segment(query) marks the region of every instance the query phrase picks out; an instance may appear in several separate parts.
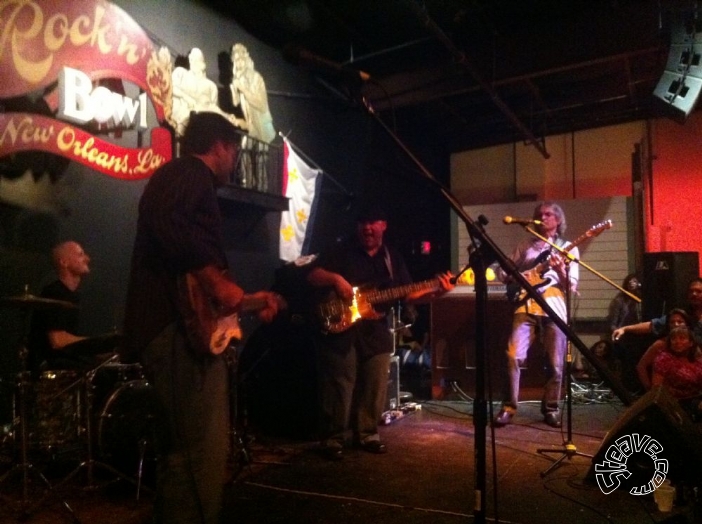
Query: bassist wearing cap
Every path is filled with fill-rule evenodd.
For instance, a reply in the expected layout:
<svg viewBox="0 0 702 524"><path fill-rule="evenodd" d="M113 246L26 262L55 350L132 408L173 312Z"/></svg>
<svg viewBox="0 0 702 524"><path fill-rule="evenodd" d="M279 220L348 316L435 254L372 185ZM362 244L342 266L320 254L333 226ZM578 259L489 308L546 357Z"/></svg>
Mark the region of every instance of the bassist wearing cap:
<svg viewBox="0 0 702 524"><path fill-rule="evenodd" d="M520 379L520 365L525 362L530 346L539 338L546 354L547 381L544 388L541 409L546 424L553 427L561 427L559 405L567 340L566 336L535 301L522 290L500 269L497 276L507 284L509 299L516 302L512 328L507 351L508 379L507 383L508 391L501 410L494 420L494 426L501 427L510 423L517 410ZM532 236L519 244L509 257L518 269L543 297L547 303L560 318L567 322L567 312L565 296L567 275L565 258L541 239ZM536 231L557 246L567 250L575 259L579 258L578 248L565 241L563 237L566 227L566 219L562 208L554 202L543 202L536 207L533 215ZM571 291L576 292L579 274L578 263L572 263L569 269Z"/></svg>
<svg viewBox="0 0 702 524"><path fill-rule="evenodd" d="M412 283L408 270L399 252L383 242L387 224L385 213L377 207L368 207L358 215L355 238L320 256L308 275L308 282L326 294L331 292L334 298L322 302L317 309L321 331L317 341L321 416L320 441L322 454L330 460L342 459L347 430L351 432L353 445L367 452L381 454L387 451L378 434L378 423L384 409L390 360L393 350L392 336L388 328L385 313L395 300L414 301L442 294L453 287L450 272L429 281Z"/></svg>

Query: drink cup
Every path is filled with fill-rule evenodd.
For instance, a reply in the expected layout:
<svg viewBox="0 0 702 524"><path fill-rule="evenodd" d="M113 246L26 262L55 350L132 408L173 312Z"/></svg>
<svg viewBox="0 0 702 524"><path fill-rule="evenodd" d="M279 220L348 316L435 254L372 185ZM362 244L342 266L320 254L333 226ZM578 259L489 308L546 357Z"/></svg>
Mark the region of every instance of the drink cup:
<svg viewBox="0 0 702 524"><path fill-rule="evenodd" d="M673 503L676 495L676 491L674 487L667 485L661 485L655 492L655 498L659 512L668 512L672 511L673 507Z"/></svg>

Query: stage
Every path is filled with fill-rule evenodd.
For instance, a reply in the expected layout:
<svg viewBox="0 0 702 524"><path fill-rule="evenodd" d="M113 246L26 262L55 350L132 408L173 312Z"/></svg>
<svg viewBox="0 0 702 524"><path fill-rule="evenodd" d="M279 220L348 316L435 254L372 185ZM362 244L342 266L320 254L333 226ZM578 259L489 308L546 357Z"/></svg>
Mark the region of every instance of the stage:
<svg viewBox="0 0 702 524"><path fill-rule="evenodd" d="M474 431L471 401L456 399L418 402L418 408L381 427L381 436L390 451L385 455L374 455L350 448L341 462L329 462L317 452L316 442L263 434L250 426L249 463L243 466L227 489L226 521L244 523L337 523L341 522L412 523L449 523L472 522L476 497L474 490ZM537 401L524 401L512 425L494 431L487 427L486 521L513 523L588 523L694 522L694 504L689 499L669 513L659 513L651 495L636 496L620 489L605 496L596 483L585 480L593 459L577 456L564 460L560 466L543 476L563 447L566 431L565 419L562 430L548 427L542 422ZM134 486L122 481L106 488L84 491L79 476L45 499L29 521L37 523L72 522L60 500L67 502L80 522L95 524L145 524L150 522L152 495L146 490L136 502ZM607 432L627 411L620 401L608 397L589 400L583 397L573 401L573 443L579 453L596 454ZM14 522L13 504L2 504L0 522ZM14 491L4 484L1 492L7 497L19 496L16 482ZM554 454L536 452L541 448L556 450Z"/></svg>

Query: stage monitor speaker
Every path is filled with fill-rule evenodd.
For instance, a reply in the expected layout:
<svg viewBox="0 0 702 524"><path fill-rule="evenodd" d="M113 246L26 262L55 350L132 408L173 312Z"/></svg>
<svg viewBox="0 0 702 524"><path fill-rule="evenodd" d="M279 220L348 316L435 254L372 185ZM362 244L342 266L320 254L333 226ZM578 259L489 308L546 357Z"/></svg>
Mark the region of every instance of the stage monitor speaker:
<svg viewBox="0 0 702 524"><path fill-rule="evenodd" d="M391 358L388 376L387 387L386 407L385 411L397 410L401 405L400 386L400 366L399 364L400 360L399 356L394 356Z"/></svg>
<svg viewBox="0 0 702 524"><path fill-rule="evenodd" d="M594 457L586 478L591 481L595 481L596 465L605 463L607 450L620 438L636 434L641 438L647 436L658 441L662 449L656 456L660 459L668 460L668 471L666 477L674 482L681 481L699 482L702 470L702 449L699 444L702 434L702 430L680 406L677 400L669 394L665 388L659 386L650 391L631 406L608 432ZM631 488L644 485L652 479L655 471L653 460L644 453L640 452L631 454L626 461L626 469L633 474L629 479L621 479L621 488Z"/></svg>
<svg viewBox="0 0 702 524"><path fill-rule="evenodd" d="M644 320L649 320L663 315L673 307L680 307L685 308L687 304L687 293L689 282L693 279L699 277L699 258L697 252L657 252L657 253L644 253L643 266L642 301L642 315Z"/></svg>

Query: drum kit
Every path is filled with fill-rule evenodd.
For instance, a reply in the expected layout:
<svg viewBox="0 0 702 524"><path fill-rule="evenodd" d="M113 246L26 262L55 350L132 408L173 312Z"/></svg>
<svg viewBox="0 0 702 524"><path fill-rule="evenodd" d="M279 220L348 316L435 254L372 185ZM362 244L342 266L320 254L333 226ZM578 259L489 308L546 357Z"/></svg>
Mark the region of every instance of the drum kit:
<svg viewBox="0 0 702 524"><path fill-rule="evenodd" d="M12 420L2 428L0 455L7 454L13 466L0 477L0 485L17 475L21 475L20 513L26 517L60 486L84 472L86 480L85 490L97 488L95 473L98 468L121 480L126 480L136 486L139 500L145 458L152 458L155 439L157 409L155 395L139 364L121 363L115 351L122 338L117 332L82 340L63 349L78 355L99 355L97 365L91 369L47 370L34 374L27 370L28 349L23 341L19 348L20 371L13 389L4 393L11 394ZM26 292L20 296L0 297L0 307L18 308L28 315L38 309L74 308L73 303L33 296ZM45 466L58 458L79 460L78 466L59 482L52 484L37 465ZM45 490L38 500L29 500L33 477L40 480ZM75 517L71 508L65 501L61 501L64 507Z"/></svg>

